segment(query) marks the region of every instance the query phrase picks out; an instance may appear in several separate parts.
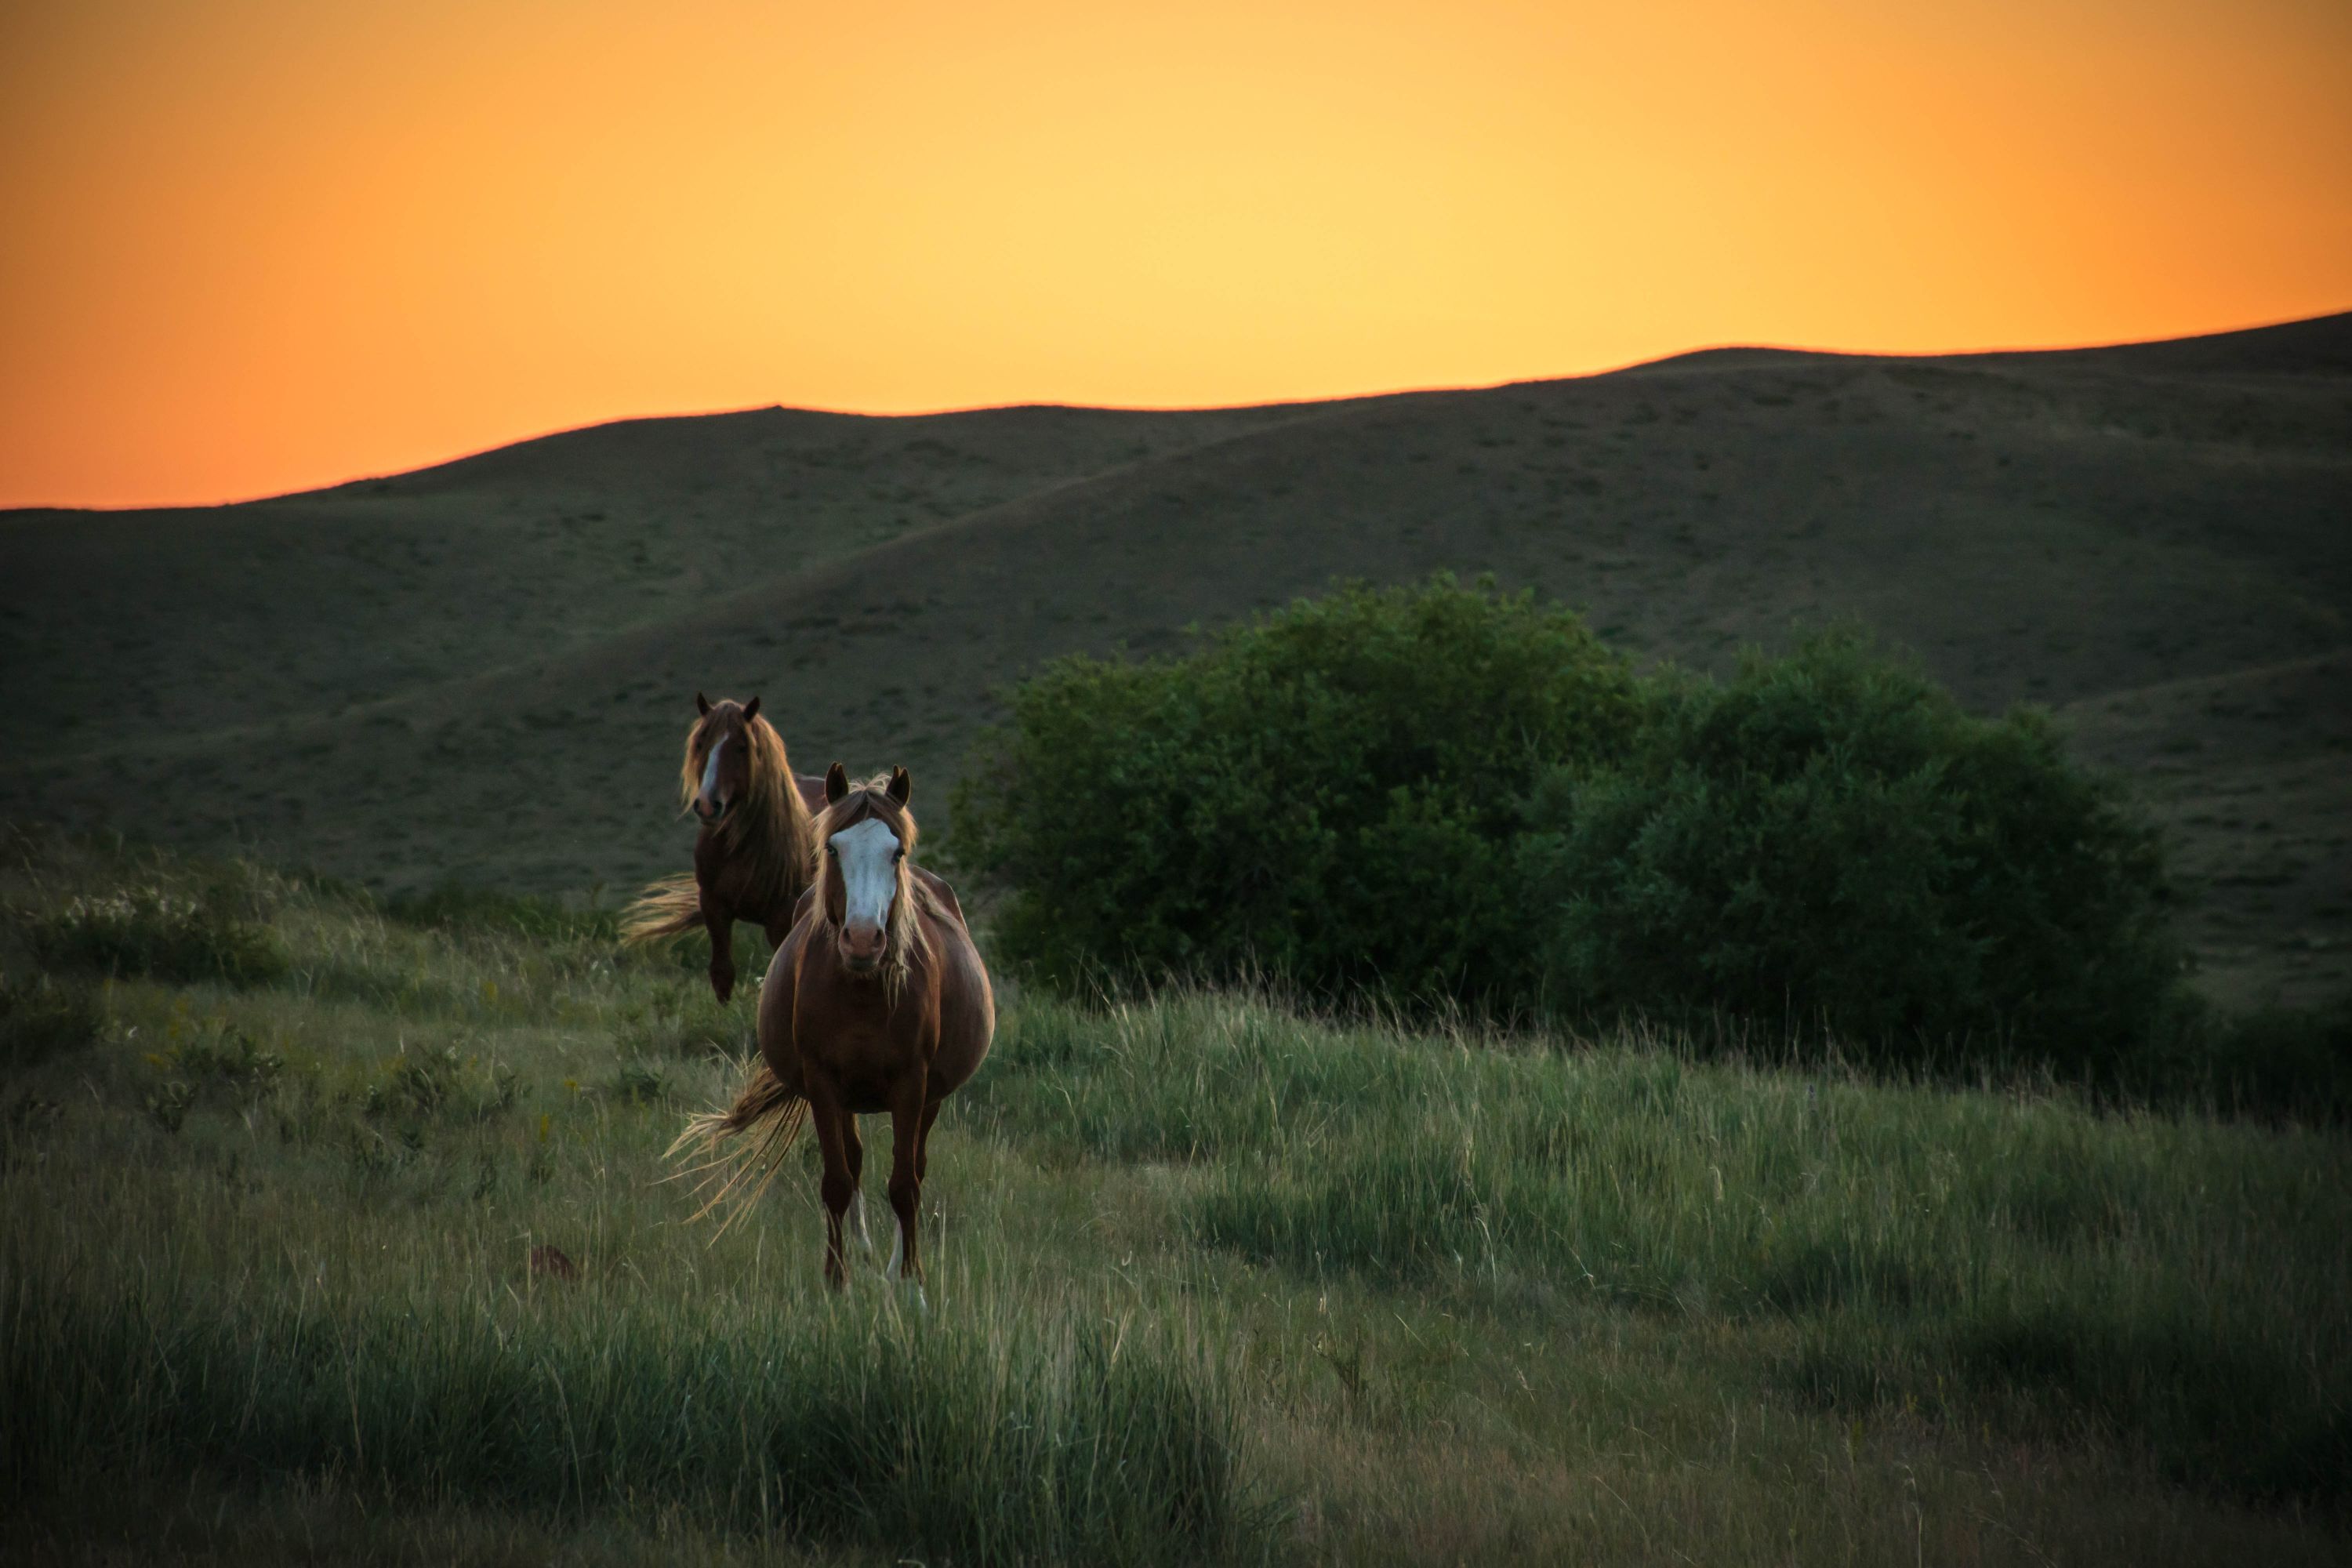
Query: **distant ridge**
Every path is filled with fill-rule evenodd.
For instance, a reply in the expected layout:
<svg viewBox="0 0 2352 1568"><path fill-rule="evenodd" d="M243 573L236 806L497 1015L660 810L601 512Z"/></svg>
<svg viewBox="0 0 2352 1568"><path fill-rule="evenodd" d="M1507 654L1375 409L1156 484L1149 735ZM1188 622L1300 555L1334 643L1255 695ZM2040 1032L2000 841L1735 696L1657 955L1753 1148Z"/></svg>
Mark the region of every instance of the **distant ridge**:
<svg viewBox="0 0 2352 1568"><path fill-rule="evenodd" d="M332 489L213 510L0 515L0 813L130 826L194 847L243 847L394 888L457 878L552 891L619 885L681 863L668 783L692 691L761 692L802 763L910 764L930 828L995 689L1065 651L1171 650L1186 635L1353 575L1381 582L1486 571L1580 605L1609 639L1642 658L1722 669L1744 643L1782 643L1795 623L1856 616L1903 645L1979 708L2030 700L2063 710L2088 754L2126 772L2178 834L2208 970L2221 987L2316 986L2352 941L2352 836L2337 781L2352 735L2337 660L2352 637L2352 314L2202 338L2092 349L1916 357L1717 348L1596 376L1305 404L1175 412L1026 406L887 418L776 408L599 425Z"/></svg>

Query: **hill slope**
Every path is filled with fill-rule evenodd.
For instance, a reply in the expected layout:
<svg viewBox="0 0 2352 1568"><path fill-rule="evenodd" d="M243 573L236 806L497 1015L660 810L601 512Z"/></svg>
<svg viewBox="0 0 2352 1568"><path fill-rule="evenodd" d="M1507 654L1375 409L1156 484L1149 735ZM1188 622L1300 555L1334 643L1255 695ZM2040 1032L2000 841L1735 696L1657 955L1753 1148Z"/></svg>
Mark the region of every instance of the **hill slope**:
<svg viewBox="0 0 2352 1568"><path fill-rule="evenodd" d="M608 426L527 443L416 474L215 510L0 517L0 812L113 823L199 847L236 842L394 888L455 878L551 889L626 883L684 859L667 794L691 691L763 692L801 765L909 763L934 811L994 687L1068 649L1171 649L1189 623L1214 624L1349 575L1381 581L1486 570L1583 606L1604 635L1643 657L1714 667L1802 621L1853 615L1908 646L1975 706L2034 700L2061 710L2086 756L2130 771L2177 837L2194 897L2192 932L2223 991L2303 994L2340 978L2352 926L2352 833L2339 781L2351 743L2352 315L2180 342L1921 360L1722 350L1576 380L1317 405L1170 414L1033 407L888 420L779 410Z"/></svg>

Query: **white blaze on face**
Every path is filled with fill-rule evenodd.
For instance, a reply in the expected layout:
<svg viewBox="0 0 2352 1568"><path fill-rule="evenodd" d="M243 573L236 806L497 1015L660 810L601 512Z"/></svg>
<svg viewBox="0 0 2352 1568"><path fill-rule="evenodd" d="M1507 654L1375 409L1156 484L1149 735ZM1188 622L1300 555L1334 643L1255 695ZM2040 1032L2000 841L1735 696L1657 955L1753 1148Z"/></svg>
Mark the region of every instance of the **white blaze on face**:
<svg viewBox="0 0 2352 1568"><path fill-rule="evenodd" d="M720 757L728 737L721 735L709 752L700 786L700 797L709 807L715 809L718 805L715 795L719 775Z"/></svg>
<svg viewBox="0 0 2352 1568"><path fill-rule="evenodd" d="M891 904L898 889L897 861L898 840L881 820L870 817L831 837L841 872L845 895L845 925L851 927L886 928Z"/></svg>

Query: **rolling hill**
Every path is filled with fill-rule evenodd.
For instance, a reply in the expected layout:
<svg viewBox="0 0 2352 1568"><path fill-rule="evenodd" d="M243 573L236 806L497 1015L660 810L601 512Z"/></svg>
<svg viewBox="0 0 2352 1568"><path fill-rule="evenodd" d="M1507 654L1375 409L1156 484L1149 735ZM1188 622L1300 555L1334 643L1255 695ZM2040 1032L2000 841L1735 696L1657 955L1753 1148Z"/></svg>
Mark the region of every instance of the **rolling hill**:
<svg viewBox="0 0 2352 1568"><path fill-rule="evenodd" d="M888 419L776 409L601 426L329 490L210 510L0 514L0 815L106 825L194 848L238 848L396 889L450 880L605 894L683 863L688 836L669 795L693 690L764 695L800 766L909 764L932 821L993 689L1066 650L1172 650L1186 635L1350 575L1378 581L1486 572L1581 606L1606 637L1641 657L1714 668L1805 622L1856 616L1907 647L1973 706L2049 705L2086 758L2126 773L2170 831L2209 984L2229 998L2306 997L2343 983L2352 920L2352 314L2201 339L2053 353L1896 359L1748 349L1704 352L1593 377L1315 404L1171 413L1030 407Z"/></svg>

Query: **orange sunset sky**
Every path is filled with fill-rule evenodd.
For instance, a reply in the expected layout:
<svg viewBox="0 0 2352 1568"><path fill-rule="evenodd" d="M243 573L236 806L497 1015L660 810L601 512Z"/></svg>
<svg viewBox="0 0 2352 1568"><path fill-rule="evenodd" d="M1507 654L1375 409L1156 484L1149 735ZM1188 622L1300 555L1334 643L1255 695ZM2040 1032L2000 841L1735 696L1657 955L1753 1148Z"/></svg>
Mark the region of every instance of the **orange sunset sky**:
<svg viewBox="0 0 2352 1568"><path fill-rule="evenodd" d="M2352 308L2352 5L2344 0L1979 0L1975 4L1191 4L547 0L33 0L0 10L0 504L205 502L334 483L602 418L783 402L882 413L1034 400L1170 406L1563 375L1724 341L1888 351L2070 343L2202 331Z"/></svg>

